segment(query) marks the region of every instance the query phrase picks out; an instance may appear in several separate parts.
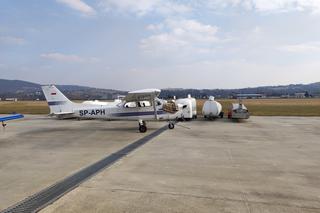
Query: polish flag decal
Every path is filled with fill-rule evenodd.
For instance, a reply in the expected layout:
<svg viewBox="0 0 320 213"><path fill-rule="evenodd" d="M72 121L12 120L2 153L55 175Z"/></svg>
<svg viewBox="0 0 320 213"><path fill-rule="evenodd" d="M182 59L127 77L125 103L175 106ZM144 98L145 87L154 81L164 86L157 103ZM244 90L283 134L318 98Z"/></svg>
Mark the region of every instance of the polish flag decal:
<svg viewBox="0 0 320 213"><path fill-rule="evenodd" d="M56 95L56 92L52 92L51 95Z"/></svg>

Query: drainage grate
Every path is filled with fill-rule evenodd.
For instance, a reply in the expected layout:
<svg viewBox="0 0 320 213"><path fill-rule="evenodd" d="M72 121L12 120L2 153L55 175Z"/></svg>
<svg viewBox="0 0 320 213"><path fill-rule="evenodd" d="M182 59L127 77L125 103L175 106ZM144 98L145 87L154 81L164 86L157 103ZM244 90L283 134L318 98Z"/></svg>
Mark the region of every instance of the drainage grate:
<svg viewBox="0 0 320 213"><path fill-rule="evenodd" d="M41 191L25 199L0 212L3 213L9 213L32 212L36 212L40 210L48 205L52 203L67 193L77 187L83 182L97 173L103 169L108 167L134 150L143 145L166 130L168 126L163 126L163 127L148 135L130 144L116 152L89 166L64 179Z"/></svg>

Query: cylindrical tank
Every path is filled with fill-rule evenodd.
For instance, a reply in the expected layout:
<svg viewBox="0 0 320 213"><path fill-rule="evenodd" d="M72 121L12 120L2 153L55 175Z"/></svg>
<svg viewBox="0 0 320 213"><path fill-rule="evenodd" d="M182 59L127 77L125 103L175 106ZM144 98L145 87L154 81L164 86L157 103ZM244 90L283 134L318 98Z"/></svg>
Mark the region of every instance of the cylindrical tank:
<svg viewBox="0 0 320 213"><path fill-rule="evenodd" d="M215 101L213 96L211 96L210 95L209 100L205 101L204 105L203 106L202 113L204 117L210 119L220 117L222 117L222 107L220 103L216 101Z"/></svg>
<svg viewBox="0 0 320 213"><path fill-rule="evenodd" d="M197 102L195 98L192 98L190 94L188 94L188 99L191 100L192 104L192 110L193 118L197 118Z"/></svg>

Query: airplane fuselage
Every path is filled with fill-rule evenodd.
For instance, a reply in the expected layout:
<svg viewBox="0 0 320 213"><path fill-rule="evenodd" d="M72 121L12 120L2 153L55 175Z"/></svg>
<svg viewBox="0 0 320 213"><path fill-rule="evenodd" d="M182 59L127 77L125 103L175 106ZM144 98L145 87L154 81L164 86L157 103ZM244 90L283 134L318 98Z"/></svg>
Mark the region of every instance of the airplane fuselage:
<svg viewBox="0 0 320 213"><path fill-rule="evenodd" d="M161 90L157 89L146 89L129 92L122 100L118 99L112 102L86 101L82 103L76 103L71 101L53 85L44 85L42 89L48 103L50 110L50 115L56 116L61 119L68 118L91 119L116 120L134 120L138 121L139 127L139 131L143 133L147 131L146 121L151 120L169 120L168 129L174 129L174 121L182 115L182 110L184 106L163 100L158 99Z"/></svg>
<svg viewBox="0 0 320 213"><path fill-rule="evenodd" d="M90 119L94 119L117 120L146 120L144 121L151 120L173 120L178 117L180 112L174 113L170 113L163 111L161 107L156 107L156 114L153 106L143 107L125 107L124 104L119 104L116 106L89 106L74 108L74 117Z"/></svg>

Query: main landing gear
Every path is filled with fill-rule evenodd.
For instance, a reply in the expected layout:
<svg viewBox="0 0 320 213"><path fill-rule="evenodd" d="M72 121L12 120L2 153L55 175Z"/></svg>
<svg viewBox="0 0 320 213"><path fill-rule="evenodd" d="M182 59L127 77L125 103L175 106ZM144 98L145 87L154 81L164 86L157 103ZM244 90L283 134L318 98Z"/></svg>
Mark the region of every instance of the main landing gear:
<svg viewBox="0 0 320 213"><path fill-rule="evenodd" d="M6 127L7 123L6 125L3 121L2 124L3 125L1 126Z"/></svg>
<svg viewBox="0 0 320 213"><path fill-rule="evenodd" d="M148 131L147 130L146 122L142 120L139 120L139 131L140 133L144 133ZM175 125L175 123L170 121L168 125L169 130L170 129L174 129Z"/></svg>
<svg viewBox="0 0 320 213"><path fill-rule="evenodd" d="M142 120L139 120L139 130L141 133L145 133L147 130L146 122Z"/></svg>

